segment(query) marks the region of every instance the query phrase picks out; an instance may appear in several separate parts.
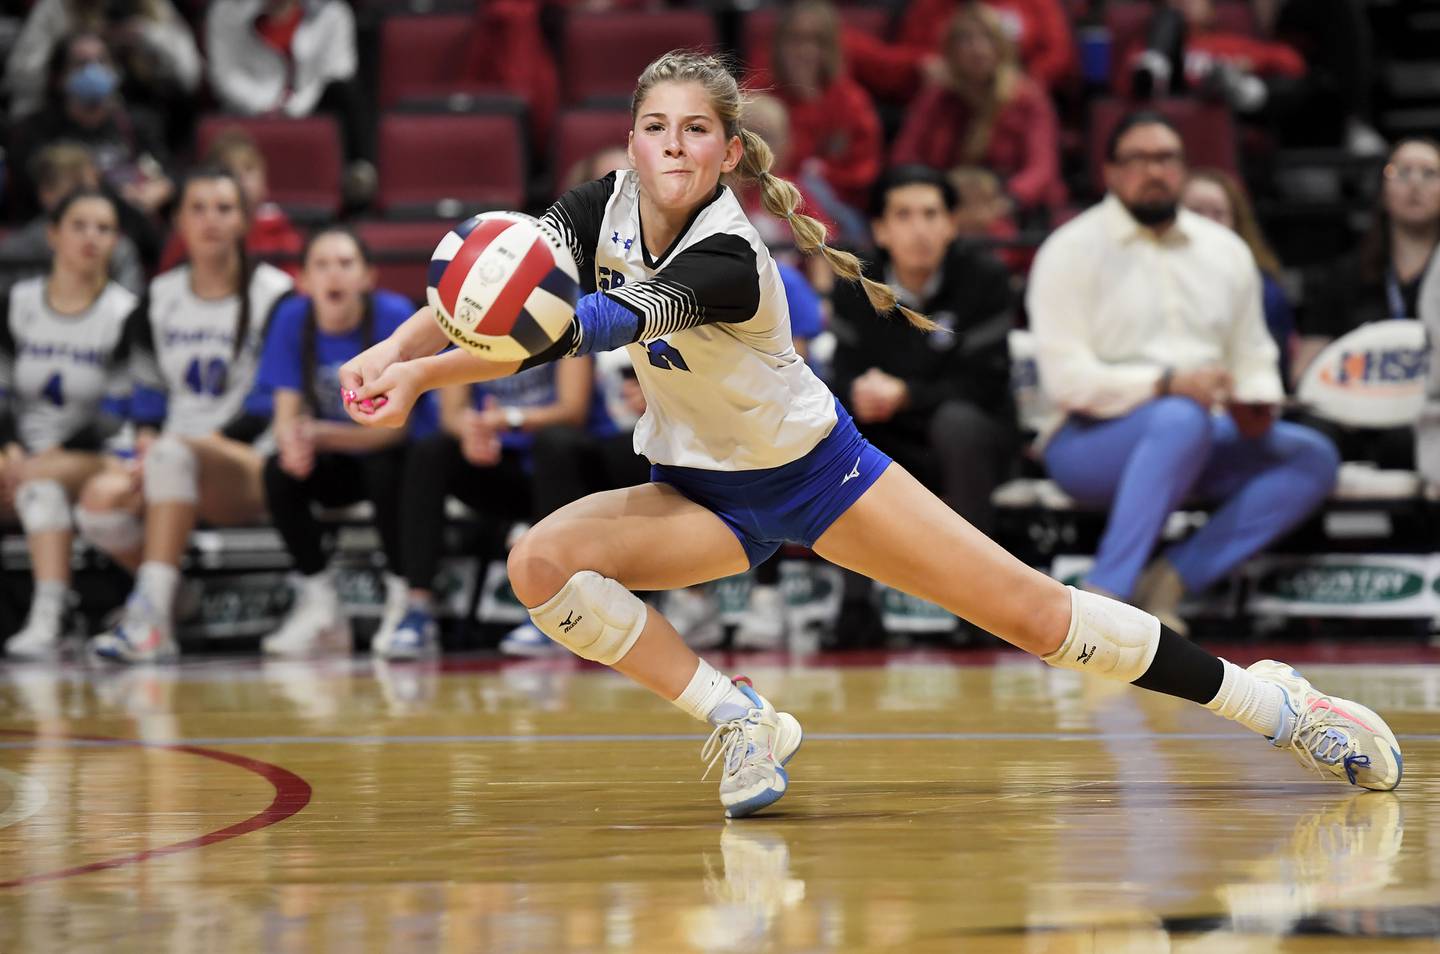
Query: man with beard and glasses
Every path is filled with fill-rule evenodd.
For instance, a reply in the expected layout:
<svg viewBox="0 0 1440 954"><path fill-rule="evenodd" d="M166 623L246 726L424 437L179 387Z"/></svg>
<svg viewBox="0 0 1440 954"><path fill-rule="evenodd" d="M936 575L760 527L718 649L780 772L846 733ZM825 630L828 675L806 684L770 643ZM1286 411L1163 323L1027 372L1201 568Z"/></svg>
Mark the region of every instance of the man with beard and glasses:
<svg viewBox="0 0 1440 954"><path fill-rule="evenodd" d="M1059 411L1041 432L1045 464L1061 488L1085 505L1109 507L1110 517L1085 587L1135 603L1183 633L1176 609L1186 592L1200 592L1308 516L1330 493L1339 459L1329 439L1310 429L1274 419L1283 392L1276 349L1263 321L1260 274L1252 254L1238 235L1178 205L1186 174L1183 142L1174 127L1158 113L1137 112L1121 120L1106 145L1106 198L1052 234L1039 250L1031 273L1027 303L1038 350L1040 385ZM1168 516L1182 501L1199 498L1219 506L1201 530L1149 560Z"/></svg>

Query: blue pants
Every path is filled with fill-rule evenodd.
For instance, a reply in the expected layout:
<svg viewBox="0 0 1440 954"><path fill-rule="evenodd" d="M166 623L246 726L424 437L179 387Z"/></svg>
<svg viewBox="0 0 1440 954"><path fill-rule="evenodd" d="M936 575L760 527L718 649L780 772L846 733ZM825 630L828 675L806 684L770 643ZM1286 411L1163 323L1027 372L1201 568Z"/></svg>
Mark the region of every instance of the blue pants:
<svg viewBox="0 0 1440 954"><path fill-rule="evenodd" d="M1279 421L1262 438L1244 439L1228 415L1213 416L1188 398L1164 396L1121 418L1099 420L1072 416L1047 444L1044 460L1053 479L1078 502L1110 509L1110 515L1088 583L1127 599L1169 516L1187 498L1222 502L1205 526L1165 554L1191 593L1201 591L1304 519L1325 499L1333 485L1340 460L1331 442L1315 430Z"/></svg>

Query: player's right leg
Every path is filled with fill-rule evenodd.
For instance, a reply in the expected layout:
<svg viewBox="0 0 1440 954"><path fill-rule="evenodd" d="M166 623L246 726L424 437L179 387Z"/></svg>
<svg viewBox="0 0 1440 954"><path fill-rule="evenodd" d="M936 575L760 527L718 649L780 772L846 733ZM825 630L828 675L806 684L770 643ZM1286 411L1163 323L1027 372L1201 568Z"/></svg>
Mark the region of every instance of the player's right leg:
<svg viewBox="0 0 1440 954"><path fill-rule="evenodd" d="M731 818L750 814L781 798L789 785L784 766L800 747L803 733L796 719L778 711L749 685L737 685L694 654L663 615L649 608L630 591L676 589L739 573L750 565L746 551L730 528L714 514L667 486L654 483L591 495L561 509L535 525L510 552L510 584L540 630L581 657L608 665L715 728L701 758L723 762L721 800Z"/></svg>
<svg viewBox="0 0 1440 954"><path fill-rule="evenodd" d="M28 458L22 465L16 495L16 511L26 535L35 584L30 609L25 626L5 642L6 654L21 657L45 657L57 654L67 638L78 634L77 600L71 589L71 547L75 529L70 505L88 481L104 470L105 460L101 455L55 449Z"/></svg>

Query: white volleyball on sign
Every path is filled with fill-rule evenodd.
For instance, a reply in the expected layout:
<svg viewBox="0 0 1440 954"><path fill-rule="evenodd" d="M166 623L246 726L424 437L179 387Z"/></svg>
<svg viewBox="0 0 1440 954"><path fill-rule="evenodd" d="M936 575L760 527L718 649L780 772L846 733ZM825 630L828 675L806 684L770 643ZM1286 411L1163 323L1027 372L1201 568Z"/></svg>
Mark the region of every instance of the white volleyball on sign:
<svg viewBox="0 0 1440 954"><path fill-rule="evenodd" d="M442 329L455 344L482 358L503 362L523 360L546 350L569 330L579 292L578 269L562 238L535 217L513 212L488 212L463 221L441 239L431 259L426 296Z"/></svg>
<svg viewBox="0 0 1440 954"><path fill-rule="evenodd" d="M1346 425L1360 427L1396 427L1414 424L1422 404L1430 358L1423 325L1419 321L1399 319L1365 324L1328 345L1307 369L1296 391L1297 400L1318 416Z"/></svg>

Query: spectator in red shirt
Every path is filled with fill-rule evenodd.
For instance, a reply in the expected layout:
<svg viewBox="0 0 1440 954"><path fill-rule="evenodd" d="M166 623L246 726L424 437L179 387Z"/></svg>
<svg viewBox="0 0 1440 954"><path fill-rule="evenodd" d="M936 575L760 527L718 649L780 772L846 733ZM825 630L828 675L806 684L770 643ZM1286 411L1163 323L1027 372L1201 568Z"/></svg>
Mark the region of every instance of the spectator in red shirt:
<svg viewBox="0 0 1440 954"><path fill-rule="evenodd" d="M942 70L941 43L947 24L965 0L914 0L906 8L892 43L854 31L846 31L844 38L846 55L854 76L878 97L899 102L913 96L928 76L933 77ZM1048 91L1077 75L1077 59L1068 17L1059 0L985 0L985 4L996 11L1028 74Z"/></svg>
<svg viewBox="0 0 1440 954"><path fill-rule="evenodd" d="M785 105L789 115L789 150L783 166L777 166L776 174L788 178L801 177L807 170L818 173L843 202L853 207L863 206L884 162L881 124L869 95L846 71L841 51L839 16L829 0L801 0L786 8L776 29L771 64L774 95Z"/></svg>
<svg viewBox="0 0 1440 954"><path fill-rule="evenodd" d="M493 86L525 99L529 112L529 128L534 149L541 154L547 148L559 101L559 80L554 59L546 45L541 26L541 3L536 0L485 0L477 4L475 24L460 65L459 77Z"/></svg>
<svg viewBox="0 0 1440 954"><path fill-rule="evenodd" d="M282 208L268 199L267 169L264 157L254 140L239 128L223 131L216 137L205 158L205 164L224 168L234 175L244 193L245 205L250 211L250 223L246 238L246 251L255 259L269 261L293 276L297 274L303 239ZM173 233L163 253L159 271L164 271L184 262L187 253L178 233Z"/></svg>
<svg viewBox="0 0 1440 954"><path fill-rule="evenodd" d="M927 84L910 107L890 157L893 164L923 164L942 171L964 165L983 165L1003 177L1006 190L1020 211L1057 210L1066 200L1066 191L1060 176L1057 118L1046 91L1024 74L998 15L984 3L972 2L958 10L945 33L945 71L939 80Z"/></svg>

